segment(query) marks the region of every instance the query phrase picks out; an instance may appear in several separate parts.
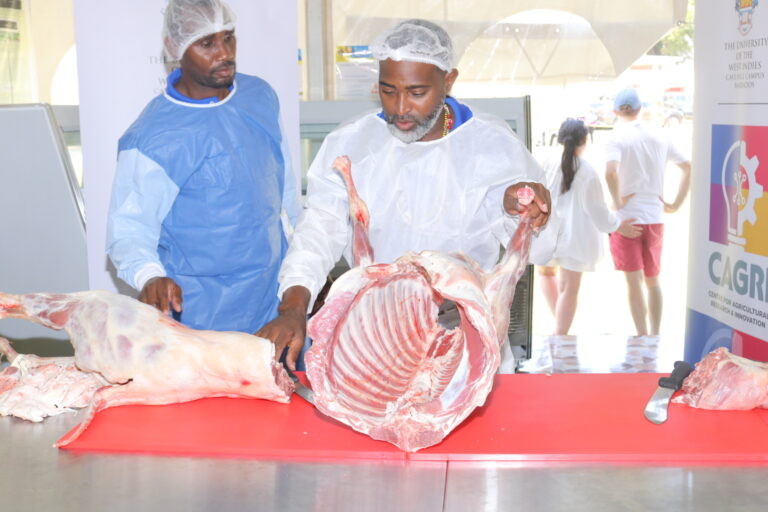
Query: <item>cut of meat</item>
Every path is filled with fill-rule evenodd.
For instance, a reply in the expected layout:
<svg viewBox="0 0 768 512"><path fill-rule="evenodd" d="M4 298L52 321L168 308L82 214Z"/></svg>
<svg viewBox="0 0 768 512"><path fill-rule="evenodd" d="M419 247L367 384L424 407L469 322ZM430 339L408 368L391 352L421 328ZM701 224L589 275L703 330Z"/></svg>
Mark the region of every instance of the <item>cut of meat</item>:
<svg viewBox="0 0 768 512"><path fill-rule="evenodd" d="M274 346L269 340L243 333L194 330L179 324L152 307L128 297L104 291L87 291L67 294L41 293L18 295L0 293L0 319L7 317L28 319L53 329L63 329L68 333L75 350L74 363L80 371L97 374L110 384L99 389L90 401L86 417L72 435L61 441L60 446L68 444L86 428L97 411L111 406L134 404L168 404L216 396L261 398L287 403L293 390L293 384L282 366L274 358Z"/></svg>
<svg viewBox="0 0 768 512"><path fill-rule="evenodd" d="M342 156L333 164L347 183L353 232L354 261L361 263L343 275L334 283L323 307L309 322L308 333L314 342L305 357L308 377L313 387L315 404L320 411L376 439L388 441L407 451L414 451L438 443L476 408L484 403L500 361L500 344L505 342L511 302L516 284L525 268L532 231L530 219L523 218L502 260L492 272L486 273L473 261L464 255L431 251L407 253L389 265L370 265L374 255L367 237L368 211L353 187L350 161ZM461 321L456 328L444 328L438 318L439 307L447 300L455 303Z"/></svg>
<svg viewBox="0 0 768 512"><path fill-rule="evenodd" d="M756 408L768 408L768 363L762 363L732 354L725 347L720 347L707 355L695 365L695 369L683 382L682 393L671 401L681 403L697 408L719 410L748 410Z"/></svg>
<svg viewBox="0 0 768 512"><path fill-rule="evenodd" d="M97 374L84 372L77 369L73 357L45 358L29 354L18 354L11 347L7 339L0 337L0 353L5 355L12 365L0 372L0 415L5 416L11 415L34 422L42 421L46 417L73 411L89 404L97 390L108 383Z"/></svg>

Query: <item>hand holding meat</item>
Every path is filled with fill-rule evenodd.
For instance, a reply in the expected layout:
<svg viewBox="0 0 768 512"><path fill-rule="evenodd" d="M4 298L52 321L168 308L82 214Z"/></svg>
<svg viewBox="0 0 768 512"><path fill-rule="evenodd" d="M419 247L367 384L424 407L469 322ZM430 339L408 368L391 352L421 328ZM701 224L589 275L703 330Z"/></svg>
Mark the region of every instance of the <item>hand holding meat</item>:
<svg viewBox="0 0 768 512"><path fill-rule="evenodd" d="M278 311L278 316L259 330L255 335L270 340L275 346L275 356L278 360L286 348L288 348L285 361L290 370L295 370L296 361L304 344L306 336L307 317L306 313L310 296L309 290L302 287L290 287L285 293Z"/></svg>
<svg viewBox="0 0 768 512"><path fill-rule="evenodd" d="M523 182L512 185L505 190L503 205L506 212L511 215L523 215L532 218L532 228L541 228L547 223L551 210L551 199L549 190L540 183L527 182ZM518 199L518 191L526 187L534 191L534 195L533 200L528 204L523 204Z"/></svg>

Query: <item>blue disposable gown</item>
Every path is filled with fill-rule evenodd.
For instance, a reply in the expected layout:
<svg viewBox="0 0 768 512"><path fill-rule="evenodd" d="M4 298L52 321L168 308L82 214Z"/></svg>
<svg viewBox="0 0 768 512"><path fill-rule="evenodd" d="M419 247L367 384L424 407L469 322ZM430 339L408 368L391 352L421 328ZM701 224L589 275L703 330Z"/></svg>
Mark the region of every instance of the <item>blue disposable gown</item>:
<svg viewBox="0 0 768 512"><path fill-rule="evenodd" d="M253 333L275 316L278 303L277 274L287 246L281 214L284 207L292 221L298 213L298 200L280 125L278 99L272 88L264 80L238 73L230 94L221 102L182 100L170 84L167 92L152 100L119 141L119 155L109 215L107 249L121 278L138 288L152 275L167 275L175 280L183 290L183 310L179 320L196 329L231 330ZM169 84L178 79L171 74Z"/></svg>

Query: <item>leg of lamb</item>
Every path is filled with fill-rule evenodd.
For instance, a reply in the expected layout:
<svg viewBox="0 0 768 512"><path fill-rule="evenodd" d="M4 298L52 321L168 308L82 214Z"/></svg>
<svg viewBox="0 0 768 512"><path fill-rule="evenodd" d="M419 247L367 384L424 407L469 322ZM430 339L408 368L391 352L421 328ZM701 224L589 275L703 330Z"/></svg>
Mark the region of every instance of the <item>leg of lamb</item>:
<svg viewBox="0 0 768 512"><path fill-rule="evenodd" d="M259 398L288 403L294 385L274 356L274 346L269 340L243 333L194 330L180 324L152 307L128 297L105 291L87 291L69 294L41 293L18 295L0 293L0 318L24 318L57 330L63 329L68 333L75 350L74 363L81 372L97 374L110 384L99 389L93 395L83 422L60 446L68 444L81 434L98 411L112 406L132 404L169 404L216 396Z"/></svg>
<svg viewBox="0 0 768 512"><path fill-rule="evenodd" d="M347 183L353 234L354 267L335 282L322 309L309 321L308 332L314 343L305 356L308 376L313 388L315 404L320 411L376 439L388 441L407 451L415 451L439 442L477 407L484 403L500 361L500 344L505 342L510 308L515 286L525 268L532 231L530 220L523 219L502 260L491 273L486 273L472 260L464 255L430 251L406 254L390 265L375 265L367 233L368 211L353 185L349 159L341 156L333 165ZM447 301L455 303L460 318L458 326L447 329L438 317L439 307Z"/></svg>

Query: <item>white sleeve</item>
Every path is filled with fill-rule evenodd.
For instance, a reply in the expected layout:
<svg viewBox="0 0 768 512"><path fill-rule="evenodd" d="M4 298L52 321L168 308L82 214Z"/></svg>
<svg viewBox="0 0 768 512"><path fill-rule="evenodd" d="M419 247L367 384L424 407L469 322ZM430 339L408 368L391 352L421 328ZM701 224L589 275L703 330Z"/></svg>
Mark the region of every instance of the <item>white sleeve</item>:
<svg viewBox="0 0 768 512"><path fill-rule="evenodd" d="M678 164L689 161L691 159L683 153L676 145L670 142L668 146L667 156L667 160L669 160L676 164Z"/></svg>
<svg viewBox="0 0 768 512"><path fill-rule="evenodd" d="M146 282L153 277L166 275L165 270L160 261L157 250L162 223L176 198L179 190L175 183L169 178L163 168L136 149L131 149L119 152L108 216L107 228L106 251L116 268L119 277L137 290L141 290Z"/></svg>
<svg viewBox="0 0 768 512"><path fill-rule="evenodd" d="M282 298L283 292L293 286L304 286L311 292L309 307L310 311L317 296L325 282L328 273L339 259L348 242L350 234L347 192L342 179L332 168L333 158L339 156L328 150L326 139L310 167L308 177L307 207L300 216L286 256L280 269L278 296Z"/></svg>
<svg viewBox="0 0 768 512"><path fill-rule="evenodd" d="M621 147L617 140L613 137L609 137L605 144L605 162L616 161L621 162L622 156Z"/></svg>
<svg viewBox="0 0 768 512"><path fill-rule="evenodd" d="M579 199L595 225L599 231L606 233L612 233L619 227L621 220L614 212L610 211L605 203L603 189L600 181L596 173L591 172L587 181L581 191Z"/></svg>

